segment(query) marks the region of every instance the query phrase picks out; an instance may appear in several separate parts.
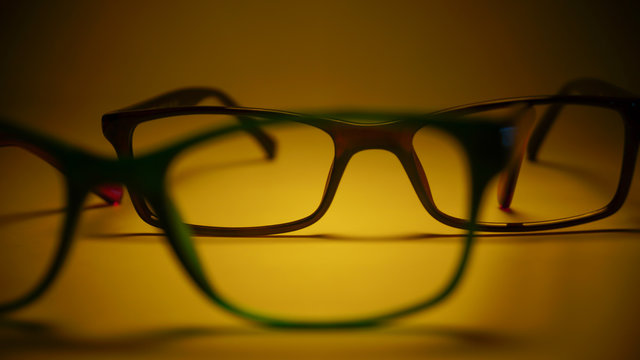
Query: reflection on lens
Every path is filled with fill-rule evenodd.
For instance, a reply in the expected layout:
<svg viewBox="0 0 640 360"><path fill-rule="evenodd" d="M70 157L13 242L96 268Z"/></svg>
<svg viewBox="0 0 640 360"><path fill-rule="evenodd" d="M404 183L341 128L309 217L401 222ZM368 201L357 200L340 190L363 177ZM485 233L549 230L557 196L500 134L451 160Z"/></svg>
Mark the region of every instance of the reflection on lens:
<svg viewBox="0 0 640 360"><path fill-rule="evenodd" d="M49 269L58 249L60 234L65 212L64 187L62 176L57 170L39 158L25 150L15 147L1 147L0 152L0 163L4 170L0 179L0 196L2 203L0 210L0 240L3 250L0 254L0 305L15 301L25 296L39 284Z"/></svg>
<svg viewBox="0 0 640 360"><path fill-rule="evenodd" d="M223 299L245 311L285 321L342 321L387 315L399 310L406 309L438 296L452 280L455 272L459 265L464 244L462 237L451 237L404 240L373 240L341 238L321 239L299 237L290 239L265 238L228 240L207 238L195 238L196 245L203 265L213 286Z"/></svg>
<svg viewBox="0 0 640 360"><path fill-rule="evenodd" d="M328 134L314 126L295 122L285 122L261 128L277 144L274 159L269 159L258 141L247 131L239 131L202 142L182 152L173 160L168 173L168 189L185 222L196 225L224 227L253 227L279 224L302 219L310 215L319 207L330 170L334 153L333 142ZM226 116L207 115L170 118L165 120L182 124L186 127L196 124L207 125L210 129L212 124L226 124L236 119ZM152 138L155 122L149 122L135 132L134 143L143 142L145 137Z"/></svg>

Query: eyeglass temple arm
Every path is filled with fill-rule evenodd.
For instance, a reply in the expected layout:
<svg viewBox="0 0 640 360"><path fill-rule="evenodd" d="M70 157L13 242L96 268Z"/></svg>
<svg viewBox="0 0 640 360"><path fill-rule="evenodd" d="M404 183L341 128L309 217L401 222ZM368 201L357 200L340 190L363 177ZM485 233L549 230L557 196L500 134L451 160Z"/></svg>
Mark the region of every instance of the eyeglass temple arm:
<svg viewBox="0 0 640 360"><path fill-rule="evenodd" d="M58 171L63 172L63 166L57 159L51 156L46 152L39 148L30 144L0 134L0 147L6 147L13 146L24 149L40 158L52 166ZM116 184L105 184L98 186L92 190L94 193L110 205L117 205L121 202L123 195L123 186Z"/></svg>
<svg viewBox="0 0 640 360"><path fill-rule="evenodd" d="M634 97L634 94L627 90L599 79L591 78L580 78L567 82L556 95L569 95L573 94L593 96ZM565 105L557 103L549 106L533 130L527 146L527 159L530 161L536 161L539 150L553 124L564 106Z"/></svg>
<svg viewBox="0 0 640 360"><path fill-rule="evenodd" d="M235 107L239 106L229 95L222 91L217 89L205 87L189 87L175 90L155 97L119 110L135 110L170 107L181 106L194 106L206 99L211 98L215 99L221 102L224 106ZM266 153L268 159L274 159L276 148L276 143L274 139L260 128L256 120L250 117L242 116L236 116L237 119L245 128L258 142Z"/></svg>
<svg viewBox="0 0 640 360"><path fill-rule="evenodd" d="M510 206L514 193L521 166L524 156L529 133L535 120L535 111L533 107L523 104L521 108L517 109L513 117L520 126L509 128L511 133L507 134L503 134L503 139L511 143L513 147L513 154L510 161L500 175L498 179L498 185L497 192L498 202L502 210L509 211Z"/></svg>

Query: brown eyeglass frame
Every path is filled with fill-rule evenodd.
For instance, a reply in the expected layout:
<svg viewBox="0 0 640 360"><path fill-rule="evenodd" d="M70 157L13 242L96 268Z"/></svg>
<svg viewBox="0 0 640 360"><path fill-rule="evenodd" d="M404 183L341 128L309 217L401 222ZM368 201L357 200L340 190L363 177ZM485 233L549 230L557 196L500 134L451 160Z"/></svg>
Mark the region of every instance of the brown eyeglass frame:
<svg viewBox="0 0 640 360"><path fill-rule="evenodd" d="M408 114L339 111L322 113L323 119L308 124L321 129L331 136L334 144L335 155L322 199L317 209L305 218L281 224L253 227L217 227L189 224L194 234L202 236L258 236L293 231L307 227L319 220L327 211L336 192L340 180L351 157L359 151L370 149L382 149L393 153L400 161L420 201L428 213L443 224L462 229L469 229L469 221L448 215L438 209L431 194L426 175L413 148L413 136L423 126L410 116L411 120L403 120ZM579 79L567 84L558 95L504 99L455 107L424 115L428 117L436 116L461 117L494 110L519 106L550 105L540 121L533 127L527 150L527 161L536 161L536 155L551 125L563 107L567 105L583 105L607 108L619 113L624 122L625 135L623 159L619 183L611 201L604 208L572 217L555 220L517 223L494 223L478 222L475 226L475 231L514 232L550 230L591 222L612 215L622 206L628 194L634 170L640 137L640 98L631 97L623 90L595 79ZM182 89L167 93L136 105L104 115L102 121L104 135L113 146L119 158L133 157L133 134L138 124L156 119L180 115L212 113L236 116L238 120L263 148L268 159L275 157L277 145L271 137L260 129L259 125L251 118L250 109L238 107L231 97L219 90L204 87ZM503 177L508 185L499 187L499 205L503 208L508 208L517 184L518 167L505 170ZM157 227L162 226L142 196L135 193L130 193L133 204L140 217L150 225ZM193 106L204 99L212 97L222 101L226 107ZM613 93L620 96L600 96L568 95L572 92L581 92L584 88L588 92ZM339 120L338 119L374 119L380 123L359 123Z"/></svg>
<svg viewBox="0 0 640 360"><path fill-rule="evenodd" d="M389 151L398 157L420 199L431 214L439 220L452 226L469 230L468 220L457 219L441 213L435 208L424 172L412 144L414 134L426 124L419 119L426 119L430 122L438 118L451 119L451 125L442 120L438 126L444 128L450 126L456 128L456 135L467 151L469 157L482 153L481 158L487 158L487 151L492 152L484 145L493 139L493 128L489 129L485 136L483 126L476 127L459 124L450 116L431 115L426 118L422 116L405 116L403 120L381 124L356 124L333 119L314 117L307 121L305 117L296 117L291 119L320 129L330 135L335 146L334 161L329 174L323 197L317 209L309 215L301 219L281 224L253 227L213 227L189 224L194 235L209 236L258 236L292 231L304 228L316 222L326 213L335 194L340 180L351 157L358 152L367 149L381 149ZM180 106L182 107L119 111L103 115L103 132L114 147L120 159L133 158L132 139L134 130L141 123L167 117L197 114L208 114L229 115L245 119L243 127L251 134L261 131L257 123L251 124L247 119L259 118L261 113L269 111L273 117L279 111L243 108L210 106ZM143 220L152 226L163 227L143 196L130 189L130 196L135 209ZM483 178L483 174L495 174L494 169L481 169L485 160L469 159L473 176ZM496 161L503 161L498 159L503 155L496 153ZM286 119L288 113L280 112Z"/></svg>

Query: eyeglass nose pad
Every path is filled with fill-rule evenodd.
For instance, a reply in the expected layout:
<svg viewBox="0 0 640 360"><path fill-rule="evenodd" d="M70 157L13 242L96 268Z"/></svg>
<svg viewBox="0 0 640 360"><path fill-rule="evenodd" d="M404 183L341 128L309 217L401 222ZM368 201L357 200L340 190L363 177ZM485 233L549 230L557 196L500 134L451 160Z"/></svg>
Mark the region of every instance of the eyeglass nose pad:
<svg viewBox="0 0 640 360"><path fill-rule="evenodd" d="M97 195L111 205L117 206L121 203L124 191L122 185L116 184L105 184L95 187L94 191Z"/></svg>

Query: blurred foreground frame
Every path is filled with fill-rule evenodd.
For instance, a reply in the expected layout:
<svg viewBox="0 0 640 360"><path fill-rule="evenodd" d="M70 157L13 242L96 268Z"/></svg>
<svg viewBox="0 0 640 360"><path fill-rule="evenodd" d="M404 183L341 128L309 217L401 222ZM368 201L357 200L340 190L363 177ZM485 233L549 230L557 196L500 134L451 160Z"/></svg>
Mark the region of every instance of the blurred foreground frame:
<svg viewBox="0 0 640 360"><path fill-rule="evenodd" d="M472 175L469 221L465 225L468 229L459 262L450 280L436 295L406 307L364 317L325 321L317 320L283 319L247 310L235 305L220 295L205 276L191 239L193 229L182 221L178 212L166 191L165 176L170 163L181 152L203 141L224 136L240 131L247 131L259 137L263 128L282 125L286 121L299 122L331 129L351 129L352 125L339 120L272 110L226 107L181 106L170 108L135 110L114 113L105 117L128 125L157 118L181 114L223 114L261 120L259 129L248 120L233 126L208 130L140 157L125 156L118 159L108 159L91 154L0 118L0 132L5 146L16 146L22 148L55 166L64 176L66 183L66 213L57 251L47 273L31 290L0 306L0 312L8 312L32 302L49 287L62 266L69 251L85 198L92 191L106 185L118 194L120 183L148 203L159 226L164 230L169 243L178 259L199 289L217 304L237 315L271 326L312 328L368 326L424 309L439 302L451 293L459 281L467 263L473 239L474 223L485 185L512 161L512 149L517 145L508 140L517 126L518 118L488 119L463 119L449 115L439 115L406 117L394 124L377 127L366 142L344 149L342 169L353 154L367 148L387 148L403 158L406 165L420 166L406 149L407 134L419 127L432 126L449 133L461 142L469 157ZM263 234L291 231L291 224L286 224L259 231ZM296 228L308 226L318 218L308 218L296 223ZM253 236L256 232L238 229L234 236ZM359 133L347 130L346 136L359 140ZM413 169L413 180L421 185L419 174ZM337 175L332 186L337 186ZM394 135L388 138L387 131Z"/></svg>

